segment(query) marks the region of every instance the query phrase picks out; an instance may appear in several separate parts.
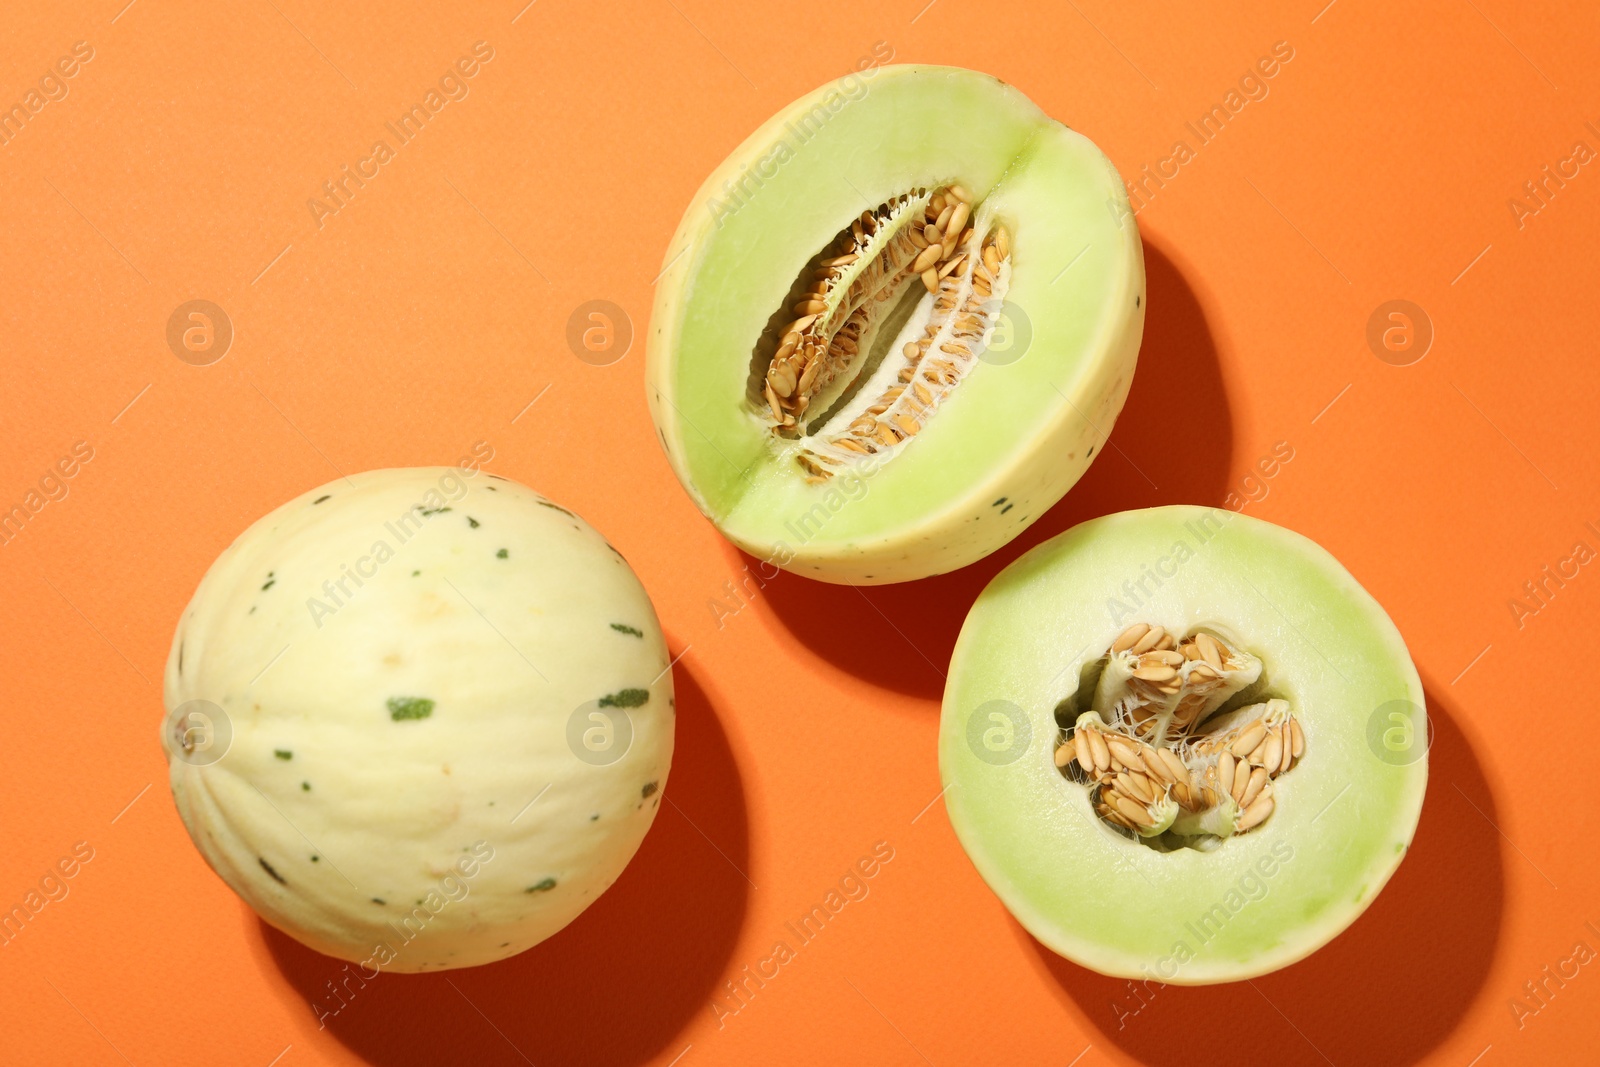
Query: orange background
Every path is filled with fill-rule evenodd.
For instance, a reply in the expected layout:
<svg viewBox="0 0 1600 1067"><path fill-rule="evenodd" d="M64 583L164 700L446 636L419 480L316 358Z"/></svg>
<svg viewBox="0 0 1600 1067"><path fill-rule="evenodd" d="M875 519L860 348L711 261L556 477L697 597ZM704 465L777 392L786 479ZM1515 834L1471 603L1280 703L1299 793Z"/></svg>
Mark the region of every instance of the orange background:
<svg viewBox="0 0 1600 1067"><path fill-rule="evenodd" d="M81 39L95 54L0 151L1 505L9 510L80 440L94 456L0 553L5 744L0 904L17 902L80 840L95 856L0 955L1 1060L29 1064L1124 1064L1235 1056L1235 1063L1592 1063L1600 1036L1600 962L1586 965L1535 1014L1509 1005L1583 943L1600 952L1596 803L1583 742L1593 737L1593 679L1565 673L1566 647L1600 624L1600 565L1592 562L1520 622L1507 603L1580 540L1600 549L1594 372L1600 175L1593 161L1521 224L1507 202L1581 140L1600 150L1600 10L1592 4L1443 3L965 4L952 0L765 7L713 0L362 5L263 0L216 4L107 0L91 5L10 5L0 51L0 105L20 100ZM1100 144L1129 179L1157 160L1279 40L1295 58L1139 211L1149 271L1149 321L1138 376L1111 444L1075 490L1008 549L964 572L907 586L853 590L782 576L719 625L712 603L748 562L699 517L668 471L645 411L641 353L654 280L697 184L750 130L794 97L852 69L882 40L898 60L957 64L994 72ZM479 970L375 979L319 1032L312 1006L340 967L263 926L201 862L170 804L159 743L161 673L178 613L217 552L258 515L343 471L455 461L480 439L495 448L488 470L521 480L583 514L623 551L650 590L679 660L679 754L656 827L620 883L574 925L532 952ZM1221 504L1280 440L1295 452L1245 510L1313 536L1342 560L1396 618L1425 681L1436 734L1429 793L1412 855L1352 929L1307 961L1249 984L1160 991L1143 1006L1128 987L1053 957L1011 920L962 855L940 805L934 743L943 670L970 599L1019 550L1094 514L1173 501ZM316 221L305 204L480 39L495 58L338 213ZM880 840L895 850L870 887L736 1014L717 1016L712 1000ZM165 343L167 318L191 298L217 302L236 330L230 352L209 367L181 363ZM633 347L608 367L581 362L566 344L568 316L590 299L613 300L632 318ZM1422 361L1395 367L1367 346L1368 316L1392 298L1419 304L1436 334Z"/></svg>

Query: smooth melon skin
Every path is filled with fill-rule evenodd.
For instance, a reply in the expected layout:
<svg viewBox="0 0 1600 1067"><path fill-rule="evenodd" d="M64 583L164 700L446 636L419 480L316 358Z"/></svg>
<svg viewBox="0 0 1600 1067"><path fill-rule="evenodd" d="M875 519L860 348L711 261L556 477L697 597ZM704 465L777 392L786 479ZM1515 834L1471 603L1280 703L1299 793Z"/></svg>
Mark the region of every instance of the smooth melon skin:
<svg viewBox="0 0 1600 1067"><path fill-rule="evenodd" d="M375 470L341 479L292 499L250 527L214 561L180 620L165 674L170 785L182 820L207 863L267 922L320 952L386 971L415 971L482 964L524 951L570 922L618 878L653 821L671 761L675 718L667 649L650 601L626 562L586 523L520 484L469 468ZM197 762L176 743L173 710L195 699L217 704L233 733L225 754L213 763ZM569 744L569 720L581 709L579 731L597 727L587 743ZM632 743L610 722L624 708ZM613 705L592 719L607 696Z"/></svg>
<svg viewBox="0 0 1600 1067"><path fill-rule="evenodd" d="M1000 573L977 599L957 639L943 705L939 747L946 806L956 834L985 881L1024 927L1053 951L1105 975L1199 985L1250 978L1295 962L1334 938L1368 906L1401 862L1417 825L1427 779L1425 734L1416 735L1415 747L1381 755L1373 724L1389 727L1393 700L1424 708L1422 686L1400 636L1386 614L1337 561L1309 539L1263 521L1217 509L1178 506L1120 513L1088 521L1030 550ZM1080 668L1102 655L1119 633L1135 621L1155 622L1179 633L1199 624L1213 627L1262 659L1269 691L1289 700L1306 736L1304 757L1274 782L1278 808L1262 826L1207 853L1187 848L1164 854L1117 834L1093 815L1087 787L1068 780L1054 767L1055 706L1077 688ZM997 757L969 741L969 722L991 700L1014 703L1032 736Z"/></svg>
<svg viewBox="0 0 1600 1067"><path fill-rule="evenodd" d="M1132 382L1145 312L1142 247L1118 172L1091 141L1048 117L1020 92L989 75L951 67L901 65L840 79L797 101L755 132L707 179L689 207L668 250L658 286L647 346L647 394L667 459L699 509L744 551L809 578L857 584L898 582L957 569L1001 547L1055 503L1080 477L1110 432ZM1028 322L1032 339L1020 360L979 363L902 454L871 469L815 485L776 447L747 391L754 344L802 267L863 209L911 189L954 180L962 183L1013 235L1012 280L1006 302Z"/></svg>

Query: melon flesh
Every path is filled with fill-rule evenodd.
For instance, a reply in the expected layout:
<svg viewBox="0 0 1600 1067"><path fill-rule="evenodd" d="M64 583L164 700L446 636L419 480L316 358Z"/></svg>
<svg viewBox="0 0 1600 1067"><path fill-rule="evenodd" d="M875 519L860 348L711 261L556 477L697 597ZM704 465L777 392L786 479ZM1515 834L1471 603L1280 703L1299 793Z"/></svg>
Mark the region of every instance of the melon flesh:
<svg viewBox="0 0 1600 1067"><path fill-rule="evenodd" d="M1045 115L1020 92L991 76L949 67L889 66L872 72L863 92L847 96L855 82L828 85L798 101L758 130L708 178L692 202L667 252L649 333L646 389L667 459L701 511L744 551L797 573L830 581L872 584L907 580L964 566L1003 545L1051 506L1080 476L1111 429L1130 386L1143 322L1144 273L1140 240L1117 171L1091 141ZM979 363L905 450L869 472L812 483L764 424L764 407L749 394L753 347L803 266L862 211L911 190L959 181L979 204L973 215L1005 224L1013 246L1007 303L1023 314L1032 336L1021 359Z"/></svg>
<svg viewBox="0 0 1600 1067"><path fill-rule="evenodd" d="M1371 741L1373 719L1398 700L1424 707L1422 686L1401 637L1385 613L1338 562L1307 538L1254 518L1208 508L1165 507L1092 519L1034 548L1000 573L979 597L965 622L954 653L942 711L939 752L946 806L957 836L985 881L1028 931L1056 952L1103 974L1188 985L1237 980L1272 971L1304 957L1340 933L1368 906L1398 866L1417 826L1427 779L1426 743L1406 758L1382 757ZM1305 756L1275 783L1278 807L1262 826L1210 849L1159 851L1121 835L1095 816L1087 789L1055 768L1056 707L1077 688L1080 669L1104 653L1127 624L1147 620L1179 634L1201 626L1234 635L1240 647L1262 659L1265 691L1288 702L1305 730ZM1032 741L1010 763L982 759L969 741L969 718L992 701L1008 701L1024 715Z"/></svg>

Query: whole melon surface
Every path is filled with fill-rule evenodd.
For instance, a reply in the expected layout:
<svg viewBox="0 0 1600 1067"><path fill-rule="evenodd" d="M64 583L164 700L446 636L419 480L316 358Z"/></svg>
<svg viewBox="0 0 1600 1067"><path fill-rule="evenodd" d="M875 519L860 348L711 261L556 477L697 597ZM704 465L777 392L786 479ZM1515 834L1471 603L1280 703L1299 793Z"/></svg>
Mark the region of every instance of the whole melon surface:
<svg viewBox="0 0 1600 1067"><path fill-rule="evenodd" d="M624 559L585 521L518 483L466 467L380 469L343 478L293 499L256 522L220 555L200 583L177 628L165 674L165 744L174 801L193 841L210 866L267 922L322 953L400 972L472 966L520 953L568 925L619 877L651 826L672 759L675 711L667 647L647 594Z"/></svg>

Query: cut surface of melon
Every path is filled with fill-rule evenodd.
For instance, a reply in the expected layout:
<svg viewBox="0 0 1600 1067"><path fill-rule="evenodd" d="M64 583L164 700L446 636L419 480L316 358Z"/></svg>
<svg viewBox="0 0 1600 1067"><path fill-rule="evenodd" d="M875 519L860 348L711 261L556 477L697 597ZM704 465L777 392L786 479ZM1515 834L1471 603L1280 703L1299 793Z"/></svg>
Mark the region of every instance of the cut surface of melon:
<svg viewBox="0 0 1600 1067"><path fill-rule="evenodd" d="M958 638L943 704L939 747L946 807L958 837L983 878L1022 924L1052 950L1100 973L1186 985L1237 980L1275 970L1307 955L1341 932L1367 907L1401 862L1417 825L1427 778L1427 733L1422 686L1400 636L1380 606L1330 554L1297 533L1233 512L1197 507L1164 507L1092 519L1032 549L999 574L978 598ZM1127 628L1143 621L1175 634L1214 632L1259 661L1259 677L1219 707L1216 727L1227 728L1229 715L1291 714L1303 731L1302 754L1272 784L1276 810L1242 834L1220 822L1196 839L1128 833L1101 817L1078 763L1055 759L1059 746L1096 713L1073 719L1092 695L1078 692Z"/></svg>
<svg viewBox="0 0 1600 1067"><path fill-rule="evenodd" d="M1144 317L1143 252L1117 171L1091 141L1047 116L1017 90L988 75L949 67L892 66L817 90L768 121L704 182L667 251L648 336L647 381L649 404L670 464L700 510L744 551L800 574L831 581L872 584L912 579L970 564L1011 539L1068 491L1109 433L1130 386Z"/></svg>

